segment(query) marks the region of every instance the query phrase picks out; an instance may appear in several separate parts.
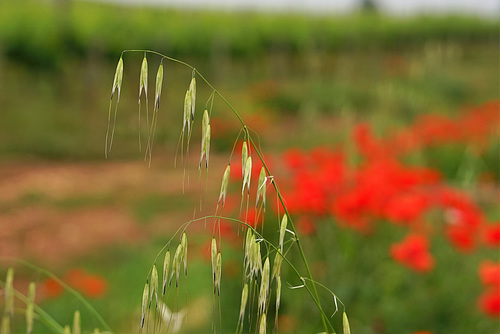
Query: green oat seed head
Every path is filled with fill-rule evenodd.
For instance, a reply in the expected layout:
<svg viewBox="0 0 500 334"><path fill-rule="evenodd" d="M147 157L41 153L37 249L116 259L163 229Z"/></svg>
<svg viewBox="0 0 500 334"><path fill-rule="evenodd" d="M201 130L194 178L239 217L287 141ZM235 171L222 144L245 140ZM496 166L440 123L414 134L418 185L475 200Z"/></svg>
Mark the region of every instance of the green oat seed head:
<svg viewBox="0 0 500 334"><path fill-rule="evenodd" d="M348 319L345 310L343 313L343 322L342 320L343 326L343 334L350 334L350 327Z"/></svg>
<svg viewBox="0 0 500 334"><path fill-rule="evenodd" d="M156 303L157 306L158 304L158 282L159 280L158 273L155 263L152 268L151 277L151 283L150 302L150 304L154 294L155 297Z"/></svg>
<svg viewBox="0 0 500 334"><path fill-rule="evenodd" d="M199 168L200 170L203 158L204 156L206 160L206 168L208 168L209 157L210 145L211 132L210 121L208 111L206 108L203 115L202 124L202 136L201 151L201 155L199 164Z"/></svg>
<svg viewBox="0 0 500 334"><path fill-rule="evenodd" d="M31 334L33 329L34 311L34 302L36 291L36 286L34 282L31 282L29 285L28 292L28 296L26 310L26 322L27 334Z"/></svg>
<svg viewBox="0 0 500 334"><path fill-rule="evenodd" d="M144 56L141 66L140 79L139 98L139 102L140 104L140 99L142 95L143 90L147 101L148 80L148 65L146 55L145 53Z"/></svg>
<svg viewBox="0 0 500 334"><path fill-rule="evenodd" d="M259 326L259 334L266 334L266 315L264 312L261 317L260 323Z"/></svg>
<svg viewBox="0 0 500 334"><path fill-rule="evenodd" d="M77 309L77 311L75 311L73 321L73 329L72 334L81 334L81 322L80 313Z"/></svg>
<svg viewBox="0 0 500 334"><path fill-rule="evenodd" d="M280 228L279 243L281 251L282 253L283 251L284 237L286 232L287 224L288 219L286 214L284 214L281 223Z"/></svg>
<svg viewBox="0 0 500 334"><path fill-rule="evenodd" d="M187 255L188 247L187 236L185 232L182 234L181 243L182 250L181 257L182 257L181 259L184 265L184 271L186 276L187 274Z"/></svg>
<svg viewBox="0 0 500 334"><path fill-rule="evenodd" d="M252 159L250 155L246 160L245 168L244 169L243 179L242 196L244 193L245 187L247 188L247 192L249 195L250 190L250 186L252 167Z"/></svg>
<svg viewBox="0 0 500 334"><path fill-rule="evenodd" d="M14 290L13 286L14 274L14 270L12 267L8 269L7 273L4 293L5 295L5 305L4 314L8 314L12 318L14 314Z"/></svg>
<svg viewBox="0 0 500 334"><path fill-rule="evenodd" d="M222 182L218 202L219 204L222 199L222 207L224 207L226 197L230 174L230 165L229 163L225 170L223 175Z"/></svg>
<svg viewBox="0 0 500 334"><path fill-rule="evenodd" d="M155 92L155 108L159 110L159 106L162 89L163 77L163 66L162 62L159 66L157 73L156 79Z"/></svg>
<svg viewBox="0 0 500 334"><path fill-rule="evenodd" d="M255 206L257 207L259 203L259 200L262 199L262 202L264 206L264 211L265 211L266 191L266 171L264 167L262 167L260 172L258 184L257 195Z"/></svg>
<svg viewBox="0 0 500 334"><path fill-rule="evenodd" d="M242 159L242 176L246 175L245 174L245 168L248 157L248 146L246 140L244 140L242 146L242 155L241 153Z"/></svg>
<svg viewBox="0 0 500 334"><path fill-rule="evenodd" d="M141 329L144 325L147 311L149 308L148 303L149 305L149 290L150 290L148 281L145 285L144 287L142 301L142 306L141 325Z"/></svg>
<svg viewBox="0 0 500 334"><path fill-rule="evenodd" d="M167 250L165 255L163 269L163 280L162 291L162 295L165 295L167 283L167 278L169 273L170 261L170 252L171 251Z"/></svg>
<svg viewBox="0 0 500 334"><path fill-rule="evenodd" d="M116 91L117 91L117 101L121 100L120 99L121 88L123 76L123 59L121 56L120 58L115 71L114 77L112 90L110 99L111 101L113 97Z"/></svg>

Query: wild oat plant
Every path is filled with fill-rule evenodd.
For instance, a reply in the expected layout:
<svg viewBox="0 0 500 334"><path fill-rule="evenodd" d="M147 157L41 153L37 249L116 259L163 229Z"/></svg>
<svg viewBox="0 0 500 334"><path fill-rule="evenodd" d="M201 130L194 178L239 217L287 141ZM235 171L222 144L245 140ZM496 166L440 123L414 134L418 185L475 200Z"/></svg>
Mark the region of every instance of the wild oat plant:
<svg viewBox="0 0 500 334"><path fill-rule="evenodd" d="M136 329L140 334L178 332L189 315L184 307L179 307L180 291L182 284L187 290L186 279L188 272L188 234L190 225L211 222L212 230L211 252L213 312L212 328L206 329L215 333L221 331L221 324L224 313L220 303L223 259L221 247L221 222L233 223L239 227L244 255L242 259L241 300L235 333L252 332L263 334L270 330L278 332L278 316L282 290L292 294L295 289L305 289L317 308L322 326L318 331L335 333L330 317L342 311L342 329L344 334L350 334L349 322L342 302L329 288L314 280L299 236L275 179L264 159L256 134L249 129L237 111L219 91L194 67L184 62L151 50L124 50L121 55L116 68L112 85L105 142L105 156L108 157L112 149L124 71L124 57L126 53L139 52L144 54L140 70L138 102L139 149L144 152L145 160L151 163L155 134L159 113L163 82L164 62L176 63L190 69L191 79L185 93L181 132L178 143L175 164L179 155L183 166L183 184L189 181L187 162L189 155L192 135L195 127L197 81L207 86L211 93L202 110L201 133L201 152L197 169L200 174L209 167L211 134L211 120L215 113L214 102L219 100L230 109L241 125L241 129L229 158L229 162L221 176L221 185L218 198L215 202L214 215L197 217L184 223L158 253L146 277L142 297L140 320ZM237 144L241 142L241 210L244 216L248 216L249 202L254 200L257 215L262 215L268 201L266 195L268 187L273 187L279 212L275 224L279 235L277 244L270 242L271 238L241 219L221 215L226 199L230 180L231 160ZM20 312L26 316L26 333L32 333L34 319L44 323L46 327L55 333L82 334L79 310L74 313L73 325L61 325L35 303L35 283L30 284L27 297L13 288L14 271L9 268L5 282L0 282L5 301L2 318L0 334L14 333L11 326L14 315L14 298L19 299L25 306ZM48 271L23 261L22 264L54 279L81 301L82 305L97 319L102 329L95 329L93 333L112 333L111 328L84 298ZM160 64L156 73L155 91L152 112L149 108L148 84L149 80L148 57L160 57ZM257 183L256 193L251 193L253 159L258 159L262 165ZM282 281L281 271L282 265L288 266L300 284L294 285ZM333 297L333 310L326 311L320 303L319 288ZM290 252L294 247L301 258L292 260ZM273 308L274 318L268 311ZM173 299L173 305L167 304Z"/></svg>

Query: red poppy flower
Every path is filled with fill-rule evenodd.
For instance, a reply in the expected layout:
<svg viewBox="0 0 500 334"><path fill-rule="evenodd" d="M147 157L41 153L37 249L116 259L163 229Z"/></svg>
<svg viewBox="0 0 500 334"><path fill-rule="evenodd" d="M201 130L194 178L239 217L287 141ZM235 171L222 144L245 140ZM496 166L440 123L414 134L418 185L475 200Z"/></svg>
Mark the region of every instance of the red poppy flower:
<svg viewBox="0 0 500 334"><path fill-rule="evenodd" d="M52 278L47 278L42 284L43 289L44 293L47 298L55 298L61 295L63 291L63 288L60 283L56 280Z"/></svg>
<svg viewBox="0 0 500 334"><path fill-rule="evenodd" d="M500 223L496 223L494 224L490 224L485 226L484 229L484 241L487 246L494 247L499 247L500 245Z"/></svg>
<svg viewBox="0 0 500 334"><path fill-rule="evenodd" d="M478 301L478 305L481 311L487 315L493 317L500 317L500 289L496 288L493 288L486 291L479 297Z"/></svg>
<svg viewBox="0 0 500 334"><path fill-rule="evenodd" d="M427 238L421 235L410 234L399 243L393 244L390 251L393 258L398 262L418 272L429 272L434 266L434 260L428 249L429 247Z"/></svg>
<svg viewBox="0 0 500 334"><path fill-rule="evenodd" d="M495 263L491 261L483 261L479 267L479 276L483 285L496 287L500 288L500 263Z"/></svg>

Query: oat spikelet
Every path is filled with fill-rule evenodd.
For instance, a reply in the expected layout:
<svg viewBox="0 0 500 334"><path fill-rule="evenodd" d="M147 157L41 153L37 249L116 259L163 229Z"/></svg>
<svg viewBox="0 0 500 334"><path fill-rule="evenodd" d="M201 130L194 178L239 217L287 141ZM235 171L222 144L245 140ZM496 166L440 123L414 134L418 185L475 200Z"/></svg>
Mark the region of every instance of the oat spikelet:
<svg viewBox="0 0 500 334"><path fill-rule="evenodd" d="M269 277L270 265L269 258L267 257L264 264L262 271L261 279L261 283L259 295L259 311L262 313L266 313L266 308L269 291Z"/></svg>
<svg viewBox="0 0 500 334"><path fill-rule="evenodd" d="M163 280L162 291L162 295L165 295L167 284L167 278L169 273L170 261L170 252L171 251L167 250L165 255L163 269Z"/></svg>
<svg viewBox="0 0 500 334"><path fill-rule="evenodd" d="M286 214L285 214L282 219L280 227L279 242L279 243L281 251L282 253L283 251L284 238L286 231L287 225L287 221L288 219Z"/></svg>
<svg viewBox="0 0 500 334"><path fill-rule="evenodd" d="M243 323L246 307L248 299L249 291L248 283L245 283L244 287L242 291L240 309L239 318L238 322L242 325Z"/></svg>
<svg viewBox="0 0 500 334"><path fill-rule="evenodd" d="M148 302L152 303L151 302L154 294L155 297L156 303L157 306L158 304L158 280L159 282L157 267L156 269L156 265L153 265L151 275L151 284L150 301Z"/></svg>
<svg viewBox="0 0 500 334"><path fill-rule="evenodd" d="M67 325L64 327L63 334L71 334L71 330L69 326L70 325Z"/></svg>
<svg viewBox="0 0 500 334"><path fill-rule="evenodd" d="M159 107L162 89L163 79L163 63L161 63L158 68L156 79L155 92L155 107L158 111Z"/></svg>
<svg viewBox="0 0 500 334"><path fill-rule="evenodd" d="M10 316L6 314L4 314L2 318L2 320L0 328L0 334L9 334L11 333L10 328Z"/></svg>
<svg viewBox="0 0 500 334"><path fill-rule="evenodd" d="M276 317L278 312L280 306L281 290L281 278L282 277L278 276L276 278Z"/></svg>
<svg viewBox="0 0 500 334"><path fill-rule="evenodd" d="M14 290L13 286L14 274L14 270L13 268L9 268L7 272L4 294L5 294L5 305L4 314L8 315L11 317L15 316L14 315Z"/></svg>
<svg viewBox="0 0 500 334"><path fill-rule="evenodd" d="M181 255L181 259L184 265L184 272L187 277L187 259L188 247L187 236L185 232L182 234L181 241L182 252Z"/></svg>
<svg viewBox="0 0 500 334"><path fill-rule="evenodd" d="M348 319L345 310L343 313L343 322L342 320L343 326L343 334L350 334L350 327Z"/></svg>
<svg viewBox="0 0 500 334"><path fill-rule="evenodd" d="M248 146L246 141L247 140L243 141L242 150L242 176L246 175L245 174L245 168L248 156Z"/></svg>
<svg viewBox="0 0 500 334"><path fill-rule="evenodd" d="M279 251L277 251L275 257L273 265L273 269L272 273L271 282L275 277L279 277L280 275L281 265L283 260L283 256L281 252Z"/></svg>
<svg viewBox="0 0 500 334"><path fill-rule="evenodd" d="M194 76L193 74L193 76L189 87L191 99L191 120L194 120L195 109L196 99L196 80Z"/></svg>
<svg viewBox="0 0 500 334"><path fill-rule="evenodd" d="M221 276L222 270L222 262L221 255L220 251L217 255L216 262L216 273L215 271L216 283L217 293L220 297Z"/></svg>
<svg viewBox="0 0 500 334"><path fill-rule="evenodd" d="M111 149L113 141L114 136L114 132L116 123L117 109L120 98L121 88L123 76L123 59L121 56L116 68L114 77L112 90L111 94L108 115L108 120L106 136L105 145L106 145L105 150L105 157L107 158L108 153ZM111 131L111 137L108 141L111 121L111 116L112 100L114 95L117 90L117 100L115 106L114 114L113 127ZM109 145L107 144L109 140Z"/></svg>
<svg viewBox="0 0 500 334"><path fill-rule="evenodd" d="M212 238L211 247L211 260L212 270L212 274L214 289L214 295L216 291L216 273L217 255L218 251L217 249L217 245L215 237Z"/></svg>
<svg viewBox="0 0 500 334"><path fill-rule="evenodd" d="M148 66L146 54L145 52L141 66L140 77L139 98L139 103L143 92L144 92L146 100L147 100L148 82Z"/></svg>
<svg viewBox="0 0 500 334"><path fill-rule="evenodd" d="M179 277L180 273L181 259L183 251L182 246L182 244L179 244L174 254L172 265L172 270L169 282L169 286L171 283L172 279L175 274L176 277L176 287L178 287Z"/></svg>
<svg viewBox="0 0 500 334"><path fill-rule="evenodd" d="M123 76L123 59L121 56L120 58L115 71L112 90L110 100L112 100L115 93L116 91L117 93L117 103L120 99L121 88Z"/></svg>
<svg viewBox="0 0 500 334"><path fill-rule="evenodd" d="M266 334L266 315L264 312L261 317L260 323L259 326L259 334Z"/></svg>
<svg viewBox="0 0 500 334"><path fill-rule="evenodd" d="M265 209L266 195L266 189L267 191L266 184L266 179L267 181L266 175L266 171L264 167L262 167L260 172L258 184L257 195L255 206L257 208L260 199L262 199L262 202L264 206L264 211Z"/></svg>
<svg viewBox="0 0 500 334"><path fill-rule="evenodd" d="M199 170L201 167L202 161L204 156L205 156L206 162L206 168L208 168L210 145L211 131L209 115L207 110L206 108L203 115L202 126L202 135L201 154L199 166Z"/></svg>
<svg viewBox="0 0 500 334"><path fill-rule="evenodd" d="M222 207L224 207L226 197L230 174L230 166L229 163L225 170L223 175L222 182L218 202L219 204L222 199Z"/></svg>
<svg viewBox="0 0 500 334"><path fill-rule="evenodd" d="M81 334L81 322L80 313L77 309L77 311L75 311L73 321L73 329L72 334Z"/></svg>
<svg viewBox="0 0 500 334"><path fill-rule="evenodd" d="M34 303L36 287L34 282L29 283L28 296L26 310L26 322L27 334L31 334L33 329L34 309Z"/></svg>
<svg viewBox="0 0 500 334"><path fill-rule="evenodd" d="M250 191L250 184L252 169L252 159L250 155L246 160L245 168L244 169L243 179L242 196L244 193L245 187L247 187L247 193L251 192Z"/></svg>
<svg viewBox="0 0 500 334"><path fill-rule="evenodd" d="M183 118L183 127L182 134L183 136L190 132L191 126L191 108L192 104L191 93L189 89L186 92L186 93L184 101Z"/></svg>
<svg viewBox="0 0 500 334"><path fill-rule="evenodd" d="M143 292L142 303L142 307L141 324L141 328L144 327L145 320L147 311L149 308L148 303L149 305L149 290L150 290L148 281L146 283Z"/></svg>

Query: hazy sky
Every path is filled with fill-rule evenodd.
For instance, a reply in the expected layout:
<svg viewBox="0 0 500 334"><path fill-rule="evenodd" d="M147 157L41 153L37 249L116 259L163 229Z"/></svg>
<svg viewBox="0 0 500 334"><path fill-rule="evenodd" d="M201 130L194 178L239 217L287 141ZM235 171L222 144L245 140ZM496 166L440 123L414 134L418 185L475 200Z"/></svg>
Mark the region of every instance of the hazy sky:
<svg viewBox="0 0 500 334"><path fill-rule="evenodd" d="M102 1L108 1L133 4L150 4L179 7L223 9L225 10L244 9L283 11L308 11L322 13L344 13L356 8L360 0L99 0ZM494 17L500 17L500 0L374 0L379 6L379 8L389 13L397 15L405 15L419 13L465 13L483 15Z"/></svg>

